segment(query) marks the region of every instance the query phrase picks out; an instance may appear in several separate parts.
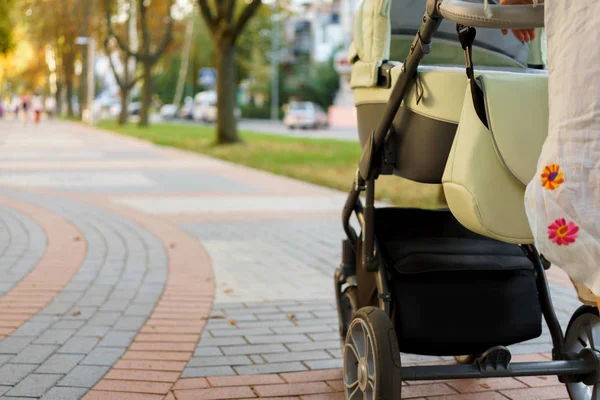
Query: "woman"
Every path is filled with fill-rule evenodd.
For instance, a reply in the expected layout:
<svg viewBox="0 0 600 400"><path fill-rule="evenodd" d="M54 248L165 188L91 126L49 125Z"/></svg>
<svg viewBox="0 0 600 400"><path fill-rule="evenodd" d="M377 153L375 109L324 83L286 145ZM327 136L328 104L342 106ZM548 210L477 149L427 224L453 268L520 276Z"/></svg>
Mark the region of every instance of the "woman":
<svg viewBox="0 0 600 400"><path fill-rule="evenodd" d="M549 132L538 162L538 174L528 185L525 196L525 204L528 217L538 248L552 263L560 267L568 273L576 287L580 298L585 303L600 306L600 215L600 48L599 44L600 0L546 0L545 5L545 23L548 51ZM523 41L531 40L536 36L533 29L512 30L514 36ZM501 4L532 4L533 0L501 0Z"/></svg>

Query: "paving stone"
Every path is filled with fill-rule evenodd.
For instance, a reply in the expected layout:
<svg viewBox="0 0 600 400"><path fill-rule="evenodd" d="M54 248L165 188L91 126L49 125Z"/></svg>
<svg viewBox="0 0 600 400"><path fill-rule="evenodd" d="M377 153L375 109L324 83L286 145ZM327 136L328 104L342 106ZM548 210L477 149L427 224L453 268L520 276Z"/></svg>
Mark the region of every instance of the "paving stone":
<svg viewBox="0 0 600 400"><path fill-rule="evenodd" d="M12 386L0 386L0 395L1 395L5 394L8 390L12 389Z"/></svg>
<svg viewBox="0 0 600 400"><path fill-rule="evenodd" d="M111 331L102 339L98 346L101 347L128 347L133 340L136 335L136 332L117 332Z"/></svg>
<svg viewBox="0 0 600 400"><path fill-rule="evenodd" d="M128 316L121 316L113 326L112 329L116 331L139 331L146 321L146 317Z"/></svg>
<svg viewBox="0 0 600 400"><path fill-rule="evenodd" d="M151 313L154 308L154 304L145 304L135 305L136 304L129 306L127 310L125 311L124 315L129 316L147 316Z"/></svg>
<svg viewBox="0 0 600 400"><path fill-rule="evenodd" d="M47 392L43 397L44 400L80 400L88 392L88 388L60 387L54 387Z"/></svg>
<svg viewBox="0 0 600 400"><path fill-rule="evenodd" d="M331 359L327 360L319 360L307 361L303 362L312 370L325 369L333 369L342 368L343 360L339 359Z"/></svg>
<svg viewBox="0 0 600 400"><path fill-rule="evenodd" d="M257 365L247 366L243 366L235 367L236 372L241 375L251 375L266 374L288 372L306 371L308 368L300 362L292 362L288 363L270 363Z"/></svg>
<svg viewBox="0 0 600 400"><path fill-rule="evenodd" d="M67 319L85 320L89 320L97 311L97 307L85 307L77 305L68 310L63 317Z"/></svg>
<svg viewBox="0 0 600 400"><path fill-rule="evenodd" d="M264 354L263 357L269 362L286 362L295 361L318 360L329 360L333 357L326 352L322 350L314 350L316 351L293 352L282 353L268 354Z"/></svg>
<svg viewBox="0 0 600 400"><path fill-rule="evenodd" d="M303 343L286 343L285 345L292 351L303 351L323 349L323 350L328 349L340 349L341 346L339 338L338 340L324 341L311 342Z"/></svg>
<svg viewBox="0 0 600 400"><path fill-rule="evenodd" d="M195 357L204 356L222 356L223 354L221 350L217 347L198 347L195 351L193 356Z"/></svg>
<svg viewBox="0 0 600 400"><path fill-rule="evenodd" d="M7 396L17 396L22 397L26 396L35 397L40 397L62 377L62 375L48 374L30 374L12 389L7 392Z"/></svg>
<svg viewBox="0 0 600 400"><path fill-rule="evenodd" d="M53 330L54 329L78 329L82 327L85 323L85 321L71 320L61 320L52 325Z"/></svg>
<svg viewBox="0 0 600 400"><path fill-rule="evenodd" d="M249 343L243 338L241 337L228 337L218 338L204 337L204 334L200 341L199 346L203 347L204 346L222 346L241 345L245 345Z"/></svg>
<svg viewBox="0 0 600 400"><path fill-rule="evenodd" d="M111 326L102 326L90 325L86 325L79 330L75 335L77 337L94 337L96 338L103 337L111 330Z"/></svg>
<svg viewBox="0 0 600 400"><path fill-rule="evenodd" d="M238 336L259 335L265 335L274 334L273 330L266 328L241 329L240 329L232 327L231 329L217 329L209 330L212 335L216 337ZM277 327L273 329L278 329Z"/></svg>
<svg viewBox="0 0 600 400"><path fill-rule="evenodd" d="M60 345L65 343L77 330L71 329L48 329L33 342L36 344L51 344Z"/></svg>
<svg viewBox="0 0 600 400"><path fill-rule="evenodd" d="M339 333L334 331L330 332L320 333L312 333L308 334L311 339L315 341L328 341L339 340Z"/></svg>
<svg viewBox="0 0 600 400"><path fill-rule="evenodd" d="M11 363L26 364L41 364L57 350L59 346L53 345L41 345L31 344L26 347L16 356L11 360Z"/></svg>
<svg viewBox="0 0 600 400"><path fill-rule="evenodd" d="M39 366L36 364L15 364L9 363L0 367L0 385L15 385Z"/></svg>
<svg viewBox="0 0 600 400"><path fill-rule="evenodd" d="M72 370L83 358L85 356L78 354L55 354L43 363L36 371L36 373L55 374L66 374Z"/></svg>
<svg viewBox="0 0 600 400"><path fill-rule="evenodd" d="M110 366L114 365L121 357L125 352L125 348L99 347L95 349L84 358L80 365L89 365Z"/></svg>
<svg viewBox="0 0 600 400"><path fill-rule="evenodd" d="M314 334L332 332L332 327L322 324L317 325L299 326L290 328L280 327L274 327L273 330L278 334Z"/></svg>
<svg viewBox="0 0 600 400"><path fill-rule="evenodd" d="M245 365L252 364L252 361L246 356L218 356L214 357L204 357L192 358L188 364L188 367L208 367L212 366L239 365Z"/></svg>
<svg viewBox="0 0 600 400"><path fill-rule="evenodd" d="M266 345L253 345L231 346L222 346L221 349L225 355L247 355L254 354L277 353L286 352L287 350L283 345L279 344L268 344Z"/></svg>
<svg viewBox="0 0 600 400"><path fill-rule="evenodd" d="M305 335L301 334L294 335L272 335L250 336L244 337L252 344L257 344L280 343L291 343L306 342L310 342L309 338Z"/></svg>
<svg viewBox="0 0 600 400"><path fill-rule="evenodd" d="M107 373L110 367L105 366L77 366L65 377L58 383L58 386L78 387L91 388Z"/></svg>
<svg viewBox="0 0 600 400"><path fill-rule="evenodd" d="M29 337L34 336L38 336L42 332L48 328L52 324L49 322L34 322L28 321L12 333L11 336L15 337L24 336Z"/></svg>
<svg viewBox="0 0 600 400"><path fill-rule="evenodd" d="M81 354L87 354L99 343L100 339L96 337L73 337L62 346L58 351L58 353Z"/></svg>
<svg viewBox="0 0 600 400"><path fill-rule="evenodd" d="M33 337L8 337L1 341L0 342L0 354L18 354L22 350L30 343L36 338Z"/></svg>
<svg viewBox="0 0 600 400"><path fill-rule="evenodd" d="M89 325L96 325L111 326L118 320L122 313L116 312L101 312L96 313L89 321Z"/></svg>
<svg viewBox="0 0 600 400"><path fill-rule="evenodd" d="M186 368L183 372L181 376L183 378L208 377L206 376L225 376L236 375L235 371L229 366L216 366L212 367L196 367Z"/></svg>

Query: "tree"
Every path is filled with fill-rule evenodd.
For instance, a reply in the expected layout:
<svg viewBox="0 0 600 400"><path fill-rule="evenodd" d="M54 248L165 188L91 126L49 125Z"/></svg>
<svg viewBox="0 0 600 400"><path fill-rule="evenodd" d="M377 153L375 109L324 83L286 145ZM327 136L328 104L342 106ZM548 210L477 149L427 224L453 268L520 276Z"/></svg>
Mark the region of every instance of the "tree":
<svg viewBox="0 0 600 400"><path fill-rule="evenodd" d="M88 74L88 57L93 56L88 54L88 46L81 46L81 55L82 69L78 95L79 103L79 110L80 118L83 119L83 110L92 106L87 104L88 87L86 78ZM93 12L93 0L79 0L83 10L82 15L80 36L84 37L88 37L90 32L90 24Z"/></svg>
<svg viewBox="0 0 600 400"><path fill-rule="evenodd" d="M11 17L11 12L13 4L13 0L0 0L0 16L2 16L0 19L0 55L4 55L8 53L13 47L12 35L12 31L14 27L13 21Z"/></svg>
<svg viewBox="0 0 600 400"><path fill-rule="evenodd" d="M237 67L235 53L236 45L241 34L250 20L255 14L262 3L262 0L252 0L242 9L237 18L234 17L237 0L216 0L216 13L207 0L198 0L201 14L211 34L216 52L217 86L217 144L234 143L240 141L237 129L237 122L234 114L236 106L236 91L237 87L236 72Z"/></svg>
<svg viewBox="0 0 600 400"><path fill-rule="evenodd" d="M137 65L135 57L129 56L126 52L118 51L118 46L113 46L111 42L111 37L107 36L104 41L104 47L109 59L109 64L120 89L121 107L118 123L120 125L127 123L129 114L128 109L131 91L141 78L141 75L136 76ZM128 0L126 4L127 22L125 30L126 39L132 52L138 52L137 15L137 9L136 0ZM119 72L114 61L115 56L119 59L119 65L123 68Z"/></svg>
<svg viewBox="0 0 600 400"><path fill-rule="evenodd" d="M144 127L149 125L149 115L152 98L152 82L153 84L152 70L172 40L173 20L170 13L175 0L168 0L166 14L163 18L159 18L160 21L167 20L165 32L158 46L153 46L150 24L150 8L153 2L142 0L138 0L139 17L141 32L141 38L140 49L136 51L130 47L128 43L115 33L112 22L111 0L104 0L105 6L107 27L109 36L114 38L118 46L129 56L133 57L142 64L143 72L142 104L140 112L140 120L139 125Z"/></svg>

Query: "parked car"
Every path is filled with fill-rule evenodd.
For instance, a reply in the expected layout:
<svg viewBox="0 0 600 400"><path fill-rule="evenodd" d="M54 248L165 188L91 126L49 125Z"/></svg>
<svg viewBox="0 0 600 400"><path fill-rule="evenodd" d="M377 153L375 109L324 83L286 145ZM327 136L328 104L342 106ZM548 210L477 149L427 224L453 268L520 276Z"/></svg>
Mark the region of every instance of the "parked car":
<svg viewBox="0 0 600 400"><path fill-rule="evenodd" d="M167 120L174 119L177 115L177 113L178 109L176 105L172 104L166 104L161 107L160 112L162 119Z"/></svg>
<svg viewBox="0 0 600 400"><path fill-rule="evenodd" d="M329 125L328 114L317 104L310 102L291 102L286 112L284 118L284 125L290 129L298 128L303 129L314 128L312 129L327 128Z"/></svg>
<svg viewBox="0 0 600 400"><path fill-rule="evenodd" d="M215 91L205 91L197 94L194 100L193 113L193 120L211 123L216 122L217 116L217 95ZM241 110L237 107L234 112L235 118L239 120L241 117Z"/></svg>

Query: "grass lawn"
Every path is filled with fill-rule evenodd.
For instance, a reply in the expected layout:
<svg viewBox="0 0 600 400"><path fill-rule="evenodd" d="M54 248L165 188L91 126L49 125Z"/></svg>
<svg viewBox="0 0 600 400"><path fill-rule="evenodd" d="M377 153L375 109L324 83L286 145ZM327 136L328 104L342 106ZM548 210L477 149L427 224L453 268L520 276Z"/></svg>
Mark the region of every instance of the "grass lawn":
<svg viewBox="0 0 600 400"><path fill-rule="evenodd" d="M348 191L351 186L360 155L359 143L336 140L295 138L240 131L244 143L221 146L214 146L214 127L191 125L156 124L144 129L132 124L120 127L113 121L100 121L98 127L122 134L146 140L161 146L169 146L202 154L254 168L344 191ZM439 204L434 197L438 191L435 186L418 184L395 177L383 177L378 180L377 191L378 199L392 202L398 205L409 206L434 207Z"/></svg>

